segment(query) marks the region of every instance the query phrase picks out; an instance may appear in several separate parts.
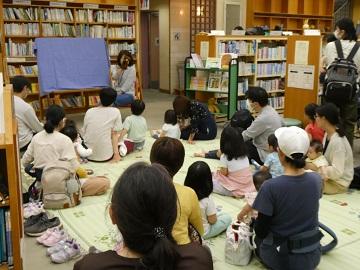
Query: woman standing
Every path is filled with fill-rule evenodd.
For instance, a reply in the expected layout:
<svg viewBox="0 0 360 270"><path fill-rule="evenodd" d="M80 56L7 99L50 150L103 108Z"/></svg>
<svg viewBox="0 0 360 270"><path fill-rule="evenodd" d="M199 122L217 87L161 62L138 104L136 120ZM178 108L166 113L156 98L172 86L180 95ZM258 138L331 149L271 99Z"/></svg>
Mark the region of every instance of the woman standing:
<svg viewBox="0 0 360 270"><path fill-rule="evenodd" d="M324 180L324 193L329 194L345 193L347 190L353 178L354 173L353 166L353 152L342 128L339 126L340 120L338 109L334 104L328 103L316 109L316 122L319 127L325 130L325 136L323 141L324 147L324 155L329 163L329 166L323 167L320 168L320 172Z"/></svg>
<svg viewBox="0 0 360 270"><path fill-rule="evenodd" d="M177 96L173 102L173 107L177 117L183 120L190 119L190 125L188 126L180 125L181 129L181 139L188 140L189 143L193 144L195 140L211 140L216 138L217 132L217 127L214 118L211 114L206 106L194 100L190 100L188 97L182 96Z"/></svg>
<svg viewBox="0 0 360 270"><path fill-rule="evenodd" d="M136 71L133 58L130 52L126 50L121 50L117 58L117 63L119 67L112 75L112 79L116 81L115 85L115 89L118 95L114 104L117 106L121 106L131 104L134 99L135 93Z"/></svg>
<svg viewBox="0 0 360 270"><path fill-rule="evenodd" d="M309 146L309 139L307 134L303 129L296 127L284 127L276 130L274 135L278 138L279 156L280 161L284 169L284 175L265 181L261 187L252 207L258 211L258 217L255 223L257 253L266 266L272 269L281 270L293 269L310 270L315 269L319 262L321 256L320 245L321 234L318 229L319 225L318 217L319 207L319 201L321 197L321 177L316 173L307 173L304 169L306 156Z"/></svg>

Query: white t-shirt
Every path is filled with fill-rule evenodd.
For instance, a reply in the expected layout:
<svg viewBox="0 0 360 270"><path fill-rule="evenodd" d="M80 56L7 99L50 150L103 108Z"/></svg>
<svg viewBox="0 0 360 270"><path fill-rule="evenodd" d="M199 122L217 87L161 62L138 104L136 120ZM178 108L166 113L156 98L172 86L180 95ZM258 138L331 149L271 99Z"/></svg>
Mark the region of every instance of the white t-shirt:
<svg viewBox="0 0 360 270"><path fill-rule="evenodd" d="M210 229L210 225L207 219L207 217L213 215L217 213L216 205L215 204L212 198L208 197L207 198L203 198L203 199L199 201L202 219L204 230L204 234L206 234L208 233Z"/></svg>
<svg viewBox="0 0 360 270"><path fill-rule="evenodd" d="M338 57L336 49L335 42L331 42L326 45L325 50L325 57L324 61L327 66L329 65ZM352 49L355 44L355 41L343 40L341 40L341 44L343 52L345 58L349 55ZM357 67L359 72L360 72L360 50L358 50L353 59L353 60Z"/></svg>
<svg viewBox="0 0 360 270"><path fill-rule="evenodd" d="M104 161L109 160L113 156L112 137L112 130L117 132L121 131L122 127L122 120L121 115L119 109L112 107L107 107L99 106L88 110L85 115L83 128L84 140L87 146L93 150L93 154L88 157L89 160L100 161Z"/></svg>
<svg viewBox="0 0 360 270"><path fill-rule="evenodd" d="M34 110L32 106L19 97L14 95L14 108L18 126L19 142L19 147L21 148L29 144L33 136L33 133L37 133L43 130L43 126L38 119Z"/></svg>
<svg viewBox="0 0 360 270"><path fill-rule="evenodd" d="M229 160L228 160L226 155L224 154L222 154L220 158L220 162L222 165L222 166L227 168L228 172L234 172L242 169L247 168L250 166L249 161L247 157Z"/></svg>
<svg viewBox="0 0 360 270"><path fill-rule="evenodd" d="M127 138L132 140L137 143L139 142L143 142L145 139L146 134L147 130L147 125L146 120L143 116L139 115L130 115L125 119L123 127L128 131L128 133Z"/></svg>
<svg viewBox="0 0 360 270"><path fill-rule="evenodd" d="M164 131L166 136L171 138L180 139L181 132L180 129L179 125L177 124L174 125L165 123L162 127L162 131Z"/></svg>
<svg viewBox="0 0 360 270"><path fill-rule="evenodd" d="M24 167L32 163L34 164L34 168L43 168L49 163L61 159L63 159L71 161L73 168L76 169L80 166L79 165L73 144L70 138L63 134L55 130L53 133L48 133L44 130L35 135L27 149L22 158L22 163Z"/></svg>

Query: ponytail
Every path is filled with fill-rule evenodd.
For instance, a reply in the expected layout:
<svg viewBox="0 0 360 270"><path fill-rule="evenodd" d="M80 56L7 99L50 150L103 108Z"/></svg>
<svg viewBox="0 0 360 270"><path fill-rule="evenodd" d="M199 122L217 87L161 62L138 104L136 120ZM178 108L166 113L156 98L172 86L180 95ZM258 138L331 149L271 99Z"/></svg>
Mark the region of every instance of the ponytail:
<svg viewBox="0 0 360 270"><path fill-rule="evenodd" d="M44 128L47 133L53 133L53 132L55 128L55 127L52 123L52 122L48 120L44 125Z"/></svg>
<svg viewBox="0 0 360 270"><path fill-rule="evenodd" d="M155 238L154 246L142 259L142 263L146 269L157 270L171 270L175 269L179 258L179 254L177 251L175 241L166 237Z"/></svg>
<svg viewBox="0 0 360 270"><path fill-rule="evenodd" d="M295 168L297 169L301 169L305 167L306 161L305 163L306 156L305 156L301 153L295 153L291 155L293 159L289 158L290 157L285 156L285 160L290 166Z"/></svg>
<svg viewBox="0 0 360 270"><path fill-rule="evenodd" d="M345 135L345 131L342 123L341 122L337 125L336 126L336 131L340 137L344 137Z"/></svg>

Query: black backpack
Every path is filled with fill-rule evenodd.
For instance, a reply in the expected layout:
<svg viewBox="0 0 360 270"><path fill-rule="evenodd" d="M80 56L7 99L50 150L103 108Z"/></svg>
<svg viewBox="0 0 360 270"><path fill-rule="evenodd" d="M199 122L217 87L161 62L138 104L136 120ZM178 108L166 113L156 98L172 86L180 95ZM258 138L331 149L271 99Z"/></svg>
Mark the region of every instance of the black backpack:
<svg viewBox="0 0 360 270"><path fill-rule="evenodd" d="M336 48L338 57L333 61L327 69L324 85L324 95L326 100L333 103L338 104L343 104L351 101L354 97L358 88L357 83L358 73L358 69L356 65L353 61L353 58L358 50L360 45L360 43L356 42L350 53L345 60L342 49L340 40L336 40L335 43Z"/></svg>
<svg viewBox="0 0 360 270"><path fill-rule="evenodd" d="M240 110L235 112L233 116L231 117L230 124L233 127L239 127L245 130L250 126L254 119L254 118L248 109L241 109Z"/></svg>

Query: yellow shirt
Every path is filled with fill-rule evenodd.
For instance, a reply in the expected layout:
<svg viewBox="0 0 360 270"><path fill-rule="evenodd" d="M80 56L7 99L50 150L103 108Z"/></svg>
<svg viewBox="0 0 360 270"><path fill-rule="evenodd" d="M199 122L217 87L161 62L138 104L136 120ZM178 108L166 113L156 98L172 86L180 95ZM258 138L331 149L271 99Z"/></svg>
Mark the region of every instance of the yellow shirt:
<svg viewBox="0 0 360 270"><path fill-rule="evenodd" d="M204 233L199 203L196 193L190 188L177 183L174 183L178 198L178 209L177 218L173 228L172 234L174 238L179 245L182 245L190 243L190 239L188 235L188 224L191 223L197 230L202 236Z"/></svg>

